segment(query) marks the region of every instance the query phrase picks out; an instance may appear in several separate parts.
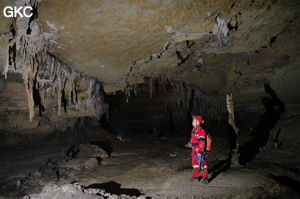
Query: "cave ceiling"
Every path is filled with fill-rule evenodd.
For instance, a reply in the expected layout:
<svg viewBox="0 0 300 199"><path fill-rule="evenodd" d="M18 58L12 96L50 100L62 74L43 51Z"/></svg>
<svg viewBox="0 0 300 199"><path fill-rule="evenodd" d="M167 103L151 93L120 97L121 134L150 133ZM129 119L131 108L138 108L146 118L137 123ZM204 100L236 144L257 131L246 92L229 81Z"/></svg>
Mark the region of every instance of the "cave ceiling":
<svg viewBox="0 0 300 199"><path fill-rule="evenodd" d="M44 31L57 35L57 45L52 46L49 51L65 63L82 73L100 79L104 84L105 92L113 92L144 81L146 77L168 76L175 80L183 80L200 86L206 93L217 96L223 96L227 93L234 93L241 102L250 103L257 99L257 95L263 93L263 84L269 82L285 100L292 102L298 100L299 68L299 2L295 0L280 1L276 0L245 0L241 1L231 0L218 1L214 0L94 0L41 0L38 6L38 18ZM0 33L4 34L12 20L1 19Z"/></svg>

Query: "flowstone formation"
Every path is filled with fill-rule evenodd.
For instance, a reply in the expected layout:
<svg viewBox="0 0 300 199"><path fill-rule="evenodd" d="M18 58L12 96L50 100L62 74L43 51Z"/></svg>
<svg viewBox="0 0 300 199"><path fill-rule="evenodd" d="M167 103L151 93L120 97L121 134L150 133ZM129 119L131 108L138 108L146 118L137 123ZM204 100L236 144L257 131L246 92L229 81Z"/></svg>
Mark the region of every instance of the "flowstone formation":
<svg viewBox="0 0 300 199"><path fill-rule="evenodd" d="M26 98L29 115L29 121L32 123L36 115L40 116L35 121L35 127L39 126L42 116L51 122L51 118L57 120L57 118L64 118L60 126L63 126L71 121L66 119L71 118L75 118L87 116L94 116L99 119L103 112L102 105L104 104L103 91L103 85L98 79L80 73L66 64L49 52L49 47L58 45L55 35L49 33L43 32L38 17L37 8L38 0L28 0L24 1L16 1L16 6L22 6L31 5L34 9L32 18L17 18L14 24L11 25L11 31L9 37L9 41L6 52L3 73L6 79L9 72L21 74L26 92ZM55 125L59 131L60 129L59 124ZM20 128L20 125L16 124L15 127Z"/></svg>

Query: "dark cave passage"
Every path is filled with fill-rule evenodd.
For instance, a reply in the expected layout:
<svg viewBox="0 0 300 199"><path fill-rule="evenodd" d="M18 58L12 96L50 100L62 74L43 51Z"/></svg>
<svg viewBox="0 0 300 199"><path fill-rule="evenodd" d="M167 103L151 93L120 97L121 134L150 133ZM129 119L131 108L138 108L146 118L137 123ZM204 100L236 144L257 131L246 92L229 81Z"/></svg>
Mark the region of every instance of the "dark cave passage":
<svg viewBox="0 0 300 199"><path fill-rule="evenodd" d="M212 132L222 123L218 120L223 116L214 117L215 112L220 111L219 113L222 114L219 105L208 101L208 103L205 95L194 94L197 88L189 87L190 86L185 84L186 88L178 87L176 82L168 82L163 86L159 79L153 81L153 89L148 83L144 84L135 85L133 90L127 96L124 92L119 92L112 94L106 96L107 102L109 106L109 120L106 118L106 122L102 122L103 126L108 126L109 131L120 138L141 138L153 140L165 139L166 136L171 137L178 136L187 139L189 138L191 129L192 115L202 113L207 116L205 119L205 128ZM203 111L199 110L200 106Z"/></svg>
<svg viewBox="0 0 300 199"><path fill-rule="evenodd" d="M116 95L112 95L108 96L108 102L111 108L110 111L110 117L109 128L112 133L121 138L131 138L138 137L136 138L155 139L159 139L167 135L187 134L183 131L188 129L187 126L186 117L182 117L183 110L180 110L180 106L176 109L170 110L171 108L166 104L167 96L163 95L154 95L151 99L149 96L149 91L144 90L140 92L137 96L132 96L128 98L128 104L126 101L126 97L124 93L117 93ZM116 107L114 103L119 103ZM112 103L109 102L111 98Z"/></svg>

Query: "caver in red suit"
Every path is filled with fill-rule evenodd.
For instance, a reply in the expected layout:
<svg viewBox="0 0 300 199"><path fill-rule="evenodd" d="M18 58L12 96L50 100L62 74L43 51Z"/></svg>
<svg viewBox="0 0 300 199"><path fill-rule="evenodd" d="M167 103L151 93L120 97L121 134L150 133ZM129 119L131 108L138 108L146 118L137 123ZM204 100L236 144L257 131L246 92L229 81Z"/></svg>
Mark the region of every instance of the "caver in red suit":
<svg viewBox="0 0 300 199"><path fill-rule="evenodd" d="M201 116L194 116L193 119L193 125L194 127L191 134L191 138L189 143L189 147L190 145L192 149L192 158L193 174L193 178L191 179L196 179L200 176L205 180L201 182L207 183L208 173L207 162L206 162L204 153L206 148L206 139L207 133L201 126L201 125L204 121ZM196 122L194 121L198 121L198 123Z"/></svg>

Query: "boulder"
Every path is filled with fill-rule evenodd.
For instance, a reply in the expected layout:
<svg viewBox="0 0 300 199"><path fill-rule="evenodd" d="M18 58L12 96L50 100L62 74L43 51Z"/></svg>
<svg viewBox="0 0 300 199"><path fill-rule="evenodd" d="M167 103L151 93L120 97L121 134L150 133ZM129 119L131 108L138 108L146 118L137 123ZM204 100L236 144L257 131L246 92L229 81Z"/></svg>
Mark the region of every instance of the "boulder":
<svg viewBox="0 0 300 199"><path fill-rule="evenodd" d="M91 169L96 168L99 164L97 159L95 158L90 158L86 160L85 160L83 164L83 167L87 169Z"/></svg>
<svg viewBox="0 0 300 199"><path fill-rule="evenodd" d="M101 157L103 160L103 158L107 158L108 156L107 152L102 149L99 147L95 145L87 144L80 144L79 146L79 150L78 157L81 158L91 158L89 157L97 158Z"/></svg>
<svg viewBox="0 0 300 199"><path fill-rule="evenodd" d="M84 168L87 169L91 169L96 168L99 164L97 159L95 158L75 158L61 164L60 167L65 169L80 170Z"/></svg>

